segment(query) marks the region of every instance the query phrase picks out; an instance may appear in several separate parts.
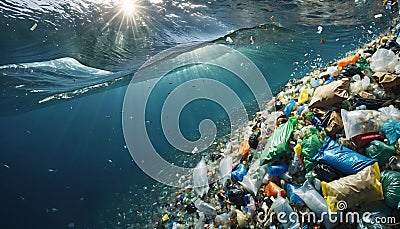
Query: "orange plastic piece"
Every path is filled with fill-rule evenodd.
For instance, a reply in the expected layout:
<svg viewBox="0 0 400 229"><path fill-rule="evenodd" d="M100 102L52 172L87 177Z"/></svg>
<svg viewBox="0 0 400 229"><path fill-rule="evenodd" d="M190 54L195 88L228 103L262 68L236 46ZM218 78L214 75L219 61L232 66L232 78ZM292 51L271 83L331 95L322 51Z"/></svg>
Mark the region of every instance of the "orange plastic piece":
<svg viewBox="0 0 400 229"><path fill-rule="evenodd" d="M338 61L338 67L342 67L346 66L350 64L356 64L356 62L360 57L360 55L356 55L352 56L349 56L342 59Z"/></svg>
<svg viewBox="0 0 400 229"><path fill-rule="evenodd" d="M248 140L244 140L240 145L239 150L239 154L244 155L242 156L246 156L249 153L250 149L250 144L249 146Z"/></svg>
<svg viewBox="0 0 400 229"><path fill-rule="evenodd" d="M272 197L277 198L279 192L281 196L284 197L286 196L286 191L274 183L270 181L269 181L267 185L265 187L265 195L269 197L274 196Z"/></svg>

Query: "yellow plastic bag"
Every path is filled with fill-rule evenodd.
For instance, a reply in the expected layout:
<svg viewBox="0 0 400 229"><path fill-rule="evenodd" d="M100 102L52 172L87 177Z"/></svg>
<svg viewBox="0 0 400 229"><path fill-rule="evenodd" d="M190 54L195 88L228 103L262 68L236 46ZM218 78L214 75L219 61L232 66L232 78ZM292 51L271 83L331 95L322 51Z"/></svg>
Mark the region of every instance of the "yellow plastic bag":
<svg viewBox="0 0 400 229"><path fill-rule="evenodd" d="M371 165L366 167L362 170L355 174L340 178L340 179L328 183L326 182L321 182L322 187L322 191L327 204L330 211L335 212L338 210L344 210L347 208L352 208L359 204L380 200L384 199L382 187L380 180L380 172L379 167L377 161Z"/></svg>
<svg viewBox="0 0 400 229"><path fill-rule="evenodd" d="M298 104L301 105L307 102L309 98L309 96L307 90L308 89L303 89L300 94L298 101Z"/></svg>

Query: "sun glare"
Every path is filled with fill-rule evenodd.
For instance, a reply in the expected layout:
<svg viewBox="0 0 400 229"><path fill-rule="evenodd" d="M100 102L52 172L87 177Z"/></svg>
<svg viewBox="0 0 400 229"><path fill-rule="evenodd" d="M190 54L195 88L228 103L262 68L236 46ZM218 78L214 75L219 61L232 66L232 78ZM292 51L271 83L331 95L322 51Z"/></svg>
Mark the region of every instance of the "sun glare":
<svg viewBox="0 0 400 229"><path fill-rule="evenodd" d="M121 0L121 9L126 16L131 16L135 13L137 9L137 5L135 1L136 0Z"/></svg>

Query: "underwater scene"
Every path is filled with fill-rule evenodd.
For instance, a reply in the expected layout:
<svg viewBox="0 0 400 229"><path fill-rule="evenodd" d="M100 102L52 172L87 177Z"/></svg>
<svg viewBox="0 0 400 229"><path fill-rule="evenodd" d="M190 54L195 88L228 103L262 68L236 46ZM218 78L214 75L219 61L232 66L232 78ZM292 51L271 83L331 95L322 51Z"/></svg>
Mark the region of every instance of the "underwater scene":
<svg viewBox="0 0 400 229"><path fill-rule="evenodd" d="M189 228L286 228L400 228L400 44L399 3L395 0L108 0L0 0L0 204L0 228L80 228L84 229Z"/></svg>

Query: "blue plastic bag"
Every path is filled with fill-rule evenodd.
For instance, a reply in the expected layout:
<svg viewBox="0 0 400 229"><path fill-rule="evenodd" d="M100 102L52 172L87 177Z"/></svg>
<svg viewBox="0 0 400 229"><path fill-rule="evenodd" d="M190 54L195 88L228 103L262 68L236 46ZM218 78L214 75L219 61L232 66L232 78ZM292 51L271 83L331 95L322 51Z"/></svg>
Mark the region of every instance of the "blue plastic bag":
<svg viewBox="0 0 400 229"><path fill-rule="evenodd" d="M283 164L278 164L280 165L273 165L268 168L268 174L275 177L278 177L288 171L288 166Z"/></svg>
<svg viewBox="0 0 400 229"><path fill-rule="evenodd" d="M290 117L290 115L293 109L296 104L295 100L291 99L287 105L286 105L284 109L284 114L285 112L286 117Z"/></svg>
<svg viewBox="0 0 400 229"><path fill-rule="evenodd" d="M302 199L297 195L294 192L294 190L298 189L300 186L294 184L288 183L287 182L286 188L287 196L289 197L290 203L296 204L300 204L304 203Z"/></svg>
<svg viewBox="0 0 400 229"><path fill-rule="evenodd" d="M376 162L377 160L366 157L338 143L328 136L324 139L324 144L319 148L318 152L313 159L320 163L324 163L329 165L333 168L345 174L346 175L355 174L360 171L364 168Z"/></svg>
<svg viewBox="0 0 400 229"><path fill-rule="evenodd" d="M384 135L388 138L390 144L392 144L396 142L400 137L400 120L390 120L386 122L385 122L382 127L381 130Z"/></svg>
<svg viewBox="0 0 400 229"><path fill-rule="evenodd" d="M244 164L239 164L236 170L231 173L231 179L234 181L243 181L243 177L247 174L247 169Z"/></svg>

